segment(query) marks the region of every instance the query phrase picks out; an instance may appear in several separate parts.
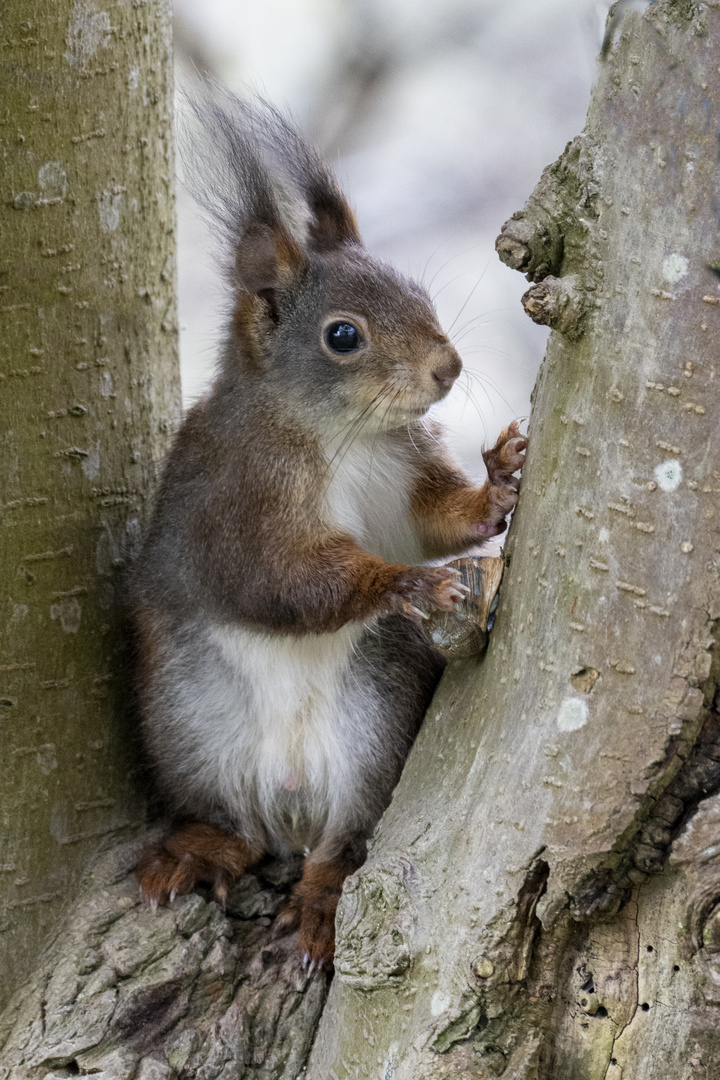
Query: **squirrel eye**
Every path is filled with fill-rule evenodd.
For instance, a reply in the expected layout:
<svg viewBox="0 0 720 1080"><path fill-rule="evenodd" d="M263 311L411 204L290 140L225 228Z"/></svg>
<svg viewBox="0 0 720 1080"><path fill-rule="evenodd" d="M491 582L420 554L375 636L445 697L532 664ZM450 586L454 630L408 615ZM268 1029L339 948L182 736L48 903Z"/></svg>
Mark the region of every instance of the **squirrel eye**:
<svg viewBox="0 0 720 1080"><path fill-rule="evenodd" d="M357 328L351 323L347 321L337 321L330 324L325 331L325 340L329 348L336 353L344 354L357 350L363 343L363 339Z"/></svg>

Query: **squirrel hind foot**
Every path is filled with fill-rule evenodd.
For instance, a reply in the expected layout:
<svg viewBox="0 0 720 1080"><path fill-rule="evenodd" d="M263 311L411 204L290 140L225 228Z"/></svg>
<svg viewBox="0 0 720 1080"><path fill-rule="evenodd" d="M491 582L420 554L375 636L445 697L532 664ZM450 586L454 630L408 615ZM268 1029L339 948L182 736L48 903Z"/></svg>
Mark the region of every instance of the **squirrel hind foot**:
<svg viewBox="0 0 720 1080"><path fill-rule="evenodd" d="M211 886L215 900L224 907L231 887L247 868L262 857L263 852L253 848L242 838L228 830L218 826L195 823L184 827L145 851L137 864L136 873L143 899L154 907L171 903L178 896L188 894L201 882Z"/></svg>
<svg viewBox="0 0 720 1080"><path fill-rule="evenodd" d="M273 936L278 937L285 936L296 931L300 926L302 911L302 906L297 897L293 894L287 903L279 913L275 919L273 925Z"/></svg>
<svg viewBox="0 0 720 1080"><path fill-rule="evenodd" d="M295 953L305 974L309 977L314 973L333 970L335 946L335 915L344 879L358 867L363 860L347 848L340 856L321 861L311 858L306 861L302 879L295 887L288 904L278 917L275 924L278 932L298 931Z"/></svg>
<svg viewBox="0 0 720 1080"><path fill-rule="evenodd" d="M276 918L273 927L274 936L279 937L297 933L297 938L293 948L296 959L306 976L311 976L314 971L332 971L333 965L335 942L335 912L338 896L333 894L329 896L320 894L313 898L298 895L297 890Z"/></svg>
<svg viewBox="0 0 720 1080"><path fill-rule="evenodd" d="M301 917L297 951L303 958L303 966L310 976L315 971L332 971L334 964L335 942L335 904L330 911L314 909L309 905L304 905Z"/></svg>

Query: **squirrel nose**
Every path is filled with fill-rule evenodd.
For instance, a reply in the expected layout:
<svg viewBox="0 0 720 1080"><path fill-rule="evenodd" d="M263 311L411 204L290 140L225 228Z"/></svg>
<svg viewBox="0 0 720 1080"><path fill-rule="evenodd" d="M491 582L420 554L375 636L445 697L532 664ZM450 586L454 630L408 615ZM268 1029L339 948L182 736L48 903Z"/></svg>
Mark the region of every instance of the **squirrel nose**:
<svg viewBox="0 0 720 1080"><path fill-rule="evenodd" d="M459 357L455 355L442 364L435 368L432 372L432 377L442 390L449 390L452 385L459 375L462 369L462 365Z"/></svg>

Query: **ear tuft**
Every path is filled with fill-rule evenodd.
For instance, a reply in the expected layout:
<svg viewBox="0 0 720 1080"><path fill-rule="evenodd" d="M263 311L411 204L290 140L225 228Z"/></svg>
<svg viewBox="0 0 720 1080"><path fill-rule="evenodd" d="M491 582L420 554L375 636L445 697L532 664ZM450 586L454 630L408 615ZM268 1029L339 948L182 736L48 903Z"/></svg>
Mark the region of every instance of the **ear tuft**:
<svg viewBox="0 0 720 1080"><path fill-rule="evenodd" d="M277 287L302 272L311 251L328 251L348 243L362 243L354 215L333 176L288 120L261 98L253 105L241 100L222 87L207 80L198 85L193 96L185 95L187 107L179 136L186 183L198 203L223 230L234 252L232 279L250 294Z"/></svg>
<svg viewBox="0 0 720 1080"><path fill-rule="evenodd" d="M355 215L332 172L302 137L296 128L269 103L262 101L263 114L268 120L266 136L278 170L289 178L301 195L309 217L307 224L308 245L318 250L327 251L347 243L363 244Z"/></svg>
<svg viewBox="0 0 720 1080"><path fill-rule="evenodd" d="M347 202L340 192L327 187L307 193L313 216L309 229L311 241L318 250L330 250L346 243L362 243L355 215Z"/></svg>

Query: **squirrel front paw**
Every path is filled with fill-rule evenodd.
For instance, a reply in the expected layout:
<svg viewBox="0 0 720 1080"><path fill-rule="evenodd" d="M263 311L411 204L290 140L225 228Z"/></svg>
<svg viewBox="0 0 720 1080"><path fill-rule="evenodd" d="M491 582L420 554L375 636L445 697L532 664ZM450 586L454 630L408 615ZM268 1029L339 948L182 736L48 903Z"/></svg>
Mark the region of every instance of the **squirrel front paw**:
<svg viewBox="0 0 720 1080"><path fill-rule="evenodd" d="M482 521L475 526L474 531L479 538L485 539L501 534L507 527L506 516L517 504L521 483L520 478L513 476L515 472L521 471L525 463L525 452L529 441L519 433L519 421L515 421L502 431L494 446L483 453L488 475L488 485L486 492L488 506Z"/></svg>
<svg viewBox="0 0 720 1080"><path fill-rule="evenodd" d="M518 421L513 421L507 428L502 431L493 447L483 452L483 457L487 470L490 485L502 487L509 486L519 491L520 483L519 479L513 476L514 472L521 471L525 463L525 451L528 445L528 439L520 434Z"/></svg>
<svg viewBox="0 0 720 1080"><path fill-rule="evenodd" d="M388 598L388 611L401 613L417 623L421 623L427 616L424 609L430 607L445 611L453 611L464 600L469 591L459 580L459 572L446 566L428 567L408 567L407 572L398 578Z"/></svg>

